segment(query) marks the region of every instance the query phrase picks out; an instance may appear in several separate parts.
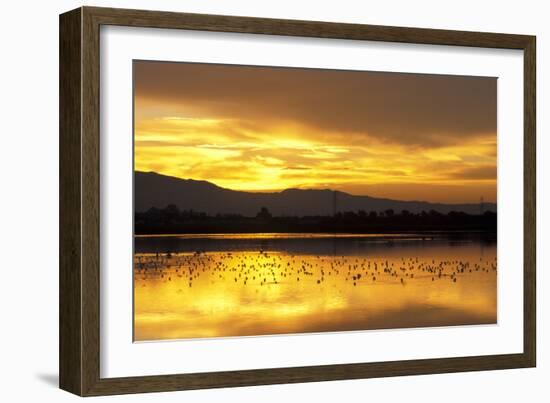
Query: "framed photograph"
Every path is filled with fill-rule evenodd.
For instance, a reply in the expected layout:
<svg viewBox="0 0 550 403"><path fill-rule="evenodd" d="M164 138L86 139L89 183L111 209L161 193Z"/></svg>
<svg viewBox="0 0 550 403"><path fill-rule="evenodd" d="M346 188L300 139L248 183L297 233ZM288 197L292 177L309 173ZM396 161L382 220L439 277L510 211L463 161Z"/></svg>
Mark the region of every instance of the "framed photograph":
<svg viewBox="0 0 550 403"><path fill-rule="evenodd" d="M84 7L60 15L60 388L82 396L534 367L536 362L535 281L535 36Z"/></svg>

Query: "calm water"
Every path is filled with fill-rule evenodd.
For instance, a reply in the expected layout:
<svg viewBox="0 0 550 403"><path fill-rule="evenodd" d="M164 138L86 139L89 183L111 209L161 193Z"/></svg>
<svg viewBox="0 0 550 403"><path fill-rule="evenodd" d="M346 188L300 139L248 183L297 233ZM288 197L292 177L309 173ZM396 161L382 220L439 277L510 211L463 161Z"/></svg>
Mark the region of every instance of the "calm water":
<svg viewBox="0 0 550 403"><path fill-rule="evenodd" d="M362 235L342 234L217 234L203 235L136 237L134 267L134 332L136 341L169 339L377 329L497 323L496 280L496 242L472 237L451 238L443 234Z"/></svg>

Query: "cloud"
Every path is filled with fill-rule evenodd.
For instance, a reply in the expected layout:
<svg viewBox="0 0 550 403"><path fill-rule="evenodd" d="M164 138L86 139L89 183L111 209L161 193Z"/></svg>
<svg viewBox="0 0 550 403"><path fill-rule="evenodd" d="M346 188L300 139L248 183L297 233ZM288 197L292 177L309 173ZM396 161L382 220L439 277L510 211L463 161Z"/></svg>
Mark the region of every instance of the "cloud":
<svg viewBox="0 0 550 403"><path fill-rule="evenodd" d="M154 171L183 178L208 180L220 186L233 189L263 191L290 188L332 188L356 194L369 194L373 196L450 202L477 201L481 195L488 201L496 199L496 79L488 78L245 67L175 63L140 62L135 65L136 94L135 107L135 169L145 171Z"/></svg>
<svg viewBox="0 0 550 403"><path fill-rule="evenodd" d="M497 173L497 167L494 165L483 165L485 166L468 167L460 169L453 173L451 176L462 179L489 180L495 180Z"/></svg>
<svg viewBox="0 0 550 403"><path fill-rule="evenodd" d="M252 129L278 124L295 124L323 131L328 139L340 136L352 143L363 142L366 135L375 137L380 141L426 146L433 146L456 143L463 138L496 131L496 78L457 76L327 70L183 63L147 62L135 62L135 87L138 103L145 105L159 105L185 120L207 115L212 119L238 119L252 123Z"/></svg>

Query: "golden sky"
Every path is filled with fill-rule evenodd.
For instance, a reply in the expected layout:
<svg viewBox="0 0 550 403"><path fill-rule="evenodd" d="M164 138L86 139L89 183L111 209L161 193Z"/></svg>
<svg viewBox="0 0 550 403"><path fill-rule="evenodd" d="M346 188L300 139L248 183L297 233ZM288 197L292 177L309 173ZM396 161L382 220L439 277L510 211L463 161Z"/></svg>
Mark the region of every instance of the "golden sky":
<svg viewBox="0 0 550 403"><path fill-rule="evenodd" d="M496 78L325 70L160 62L134 61L135 114L135 170L151 171L187 179L206 180L228 189L258 191L275 191L291 188L328 188L353 194L407 200L420 200L457 203L463 202L496 201Z"/></svg>

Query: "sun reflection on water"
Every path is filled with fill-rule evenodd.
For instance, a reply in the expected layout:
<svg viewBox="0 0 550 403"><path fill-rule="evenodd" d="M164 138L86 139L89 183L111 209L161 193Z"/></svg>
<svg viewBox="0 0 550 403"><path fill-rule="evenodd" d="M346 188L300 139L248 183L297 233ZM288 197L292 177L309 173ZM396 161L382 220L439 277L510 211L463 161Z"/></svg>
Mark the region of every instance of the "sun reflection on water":
<svg viewBox="0 0 550 403"><path fill-rule="evenodd" d="M189 338L237 336L394 328L497 323L496 286L496 247L485 248L482 254L474 245L452 248L441 246L416 251L406 250L407 256L395 250L371 255L341 255L299 254L282 251L222 251L166 253L136 253L134 260L134 321L136 341Z"/></svg>

